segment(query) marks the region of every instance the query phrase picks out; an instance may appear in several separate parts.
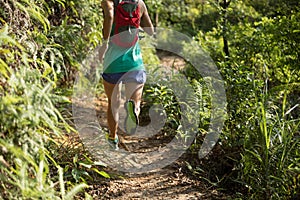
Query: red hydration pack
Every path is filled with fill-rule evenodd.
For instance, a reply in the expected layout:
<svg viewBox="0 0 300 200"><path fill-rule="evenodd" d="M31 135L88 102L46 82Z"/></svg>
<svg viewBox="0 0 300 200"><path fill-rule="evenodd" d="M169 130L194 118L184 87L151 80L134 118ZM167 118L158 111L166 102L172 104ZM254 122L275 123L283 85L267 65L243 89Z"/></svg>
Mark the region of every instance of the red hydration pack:
<svg viewBox="0 0 300 200"><path fill-rule="evenodd" d="M140 10L138 2L138 0L114 0L115 12L115 26L113 32L114 34L112 38L112 42L117 45L122 47L126 47L126 48L134 46L138 40L138 36L140 23Z"/></svg>

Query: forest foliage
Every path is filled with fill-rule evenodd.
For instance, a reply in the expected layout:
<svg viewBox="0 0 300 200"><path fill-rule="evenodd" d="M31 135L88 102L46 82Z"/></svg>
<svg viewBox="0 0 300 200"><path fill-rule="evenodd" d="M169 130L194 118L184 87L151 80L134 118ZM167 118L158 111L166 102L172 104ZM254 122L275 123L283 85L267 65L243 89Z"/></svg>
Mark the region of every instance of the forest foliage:
<svg viewBox="0 0 300 200"><path fill-rule="evenodd" d="M222 188L236 198L259 199L289 199L299 197L300 193L300 62L299 56L300 30L300 4L298 0L176 0L144 0L155 26L160 27L171 28L188 35L208 53L215 62L225 82L227 105L227 116L218 145L222 150L211 154L202 163L196 158L187 161L187 166L194 175L217 188ZM0 0L0 166L1 194L3 199L69 199L79 194L87 199L92 198L85 189L92 172L109 179L104 167L87 156L76 153L70 157L58 155L57 149L61 148L64 136L75 132L68 108L74 80L83 60L101 43L103 18L99 0L38 0ZM207 130L211 109L211 105L209 91L202 76L188 64L182 72L191 82L195 89L196 99L203 108L199 114L201 125L198 136L190 149L192 153L198 149ZM170 97L171 91L162 85L146 86L145 101L156 102L163 102L167 111L169 128L176 129L180 126L180 117L177 103ZM144 60L150 66L159 62L154 49L145 49ZM192 47L184 46L184 51L194 53Z"/></svg>

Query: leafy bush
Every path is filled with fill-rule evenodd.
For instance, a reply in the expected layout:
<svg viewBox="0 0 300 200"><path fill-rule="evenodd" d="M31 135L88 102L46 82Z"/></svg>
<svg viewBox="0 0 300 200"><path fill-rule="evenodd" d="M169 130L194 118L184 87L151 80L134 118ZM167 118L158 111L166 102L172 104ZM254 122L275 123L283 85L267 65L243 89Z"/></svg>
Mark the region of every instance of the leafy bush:
<svg viewBox="0 0 300 200"><path fill-rule="evenodd" d="M266 94L262 98L264 99L258 99L255 111L248 121L249 126L248 130L245 134L244 143L244 149L240 166L241 168L241 180L253 193L250 197L255 199L262 195L265 195L267 199L290 198L297 194L297 186L299 178L296 173L299 173L299 151L300 139L299 141L297 130L300 124L300 120L291 118L291 114L297 106L287 104L287 89L281 98L282 103L279 103L273 100L277 98L275 96ZM281 104L281 108L277 106Z"/></svg>
<svg viewBox="0 0 300 200"><path fill-rule="evenodd" d="M59 40L59 45L57 39L67 35L64 28L73 27L69 22L74 22L72 16L65 16L61 19L64 23L57 22L60 28L49 26L56 22L49 21L56 8L65 9L67 3L60 1L20 1L0 1L0 19L3 26L0 31L0 69L1 73L0 78L0 144L1 150L0 165L1 193L3 198L10 199L17 199L21 198L28 199L70 199L87 185L78 183L65 186L65 176L64 172L57 162L53 159L52 154L49 150L49 142L57 144L53 137L61 137L63 133L73 130L66 122L59 109L59 105L71 102L59 93L63 86L69 85L73 77L68 78L85 55L81 56L77 60L72 58L77 54L71 53L71 49L79 54L89 48L86 38L90 39L94 44L98 42L99 37L92 34L88 37L79 37L81 42L75 43L80 46L66 48L68 40ZM94 15L94 21L88 21L92 28L99 25L101 15ZM83 5L79 1L76 8L72 6L68 7L73 13ZM81 29L77 27L76 32L69 29L65 30L76 36ZM101 29L94 29L95 34L100 33ZM92 32L87 29L82 36ZM69 55L73 62L68 62ZM91 4L85 4L85 9ZM105 172L99 172L103 176Z"/></svg>
<svg viewBox="0 0 300 200"><path fill-rule="evenodd" d="M51 176L49 167L50 163L55 164L62 178L62 174L59 167L51 157L48 151L44 146L53 134L59 135L64 127L69 131L69 126L65 123L63 118L55 106L55 103L61 102L67 100L52 93L53 86L53 82L47 80L39 70L33 68L28 65L31 61L27 57L26 53L22 49L24 48L2 30L2 38L1 43L2 47L15 44L19 48L19 52L14 54L20 62L18 68L12 70L9 68L3 69L4 73L1 76L1 91L0 108L1 134L0 143L2 155L1 160L1 192L5 198L13 199L24 198L28 199L33 198L51 198L55 199L68 197L72 196L85 186L81 185L76 186L69 194L65 192L63 179L56 177L56 181L60 182L61 188L60 193L56 191L54 180ZM7 60L12 53L9 49L1 59Z"/></svg>
<svg viewBox="0 0 300 200"><path fill-rule="evenodd" d="M221 137L221 149L228 152L224 156L231 160L230 168L225 173L232 176L221 175L218 183L228 189L228 185L241 184L240 188L246 188L248 197L254 199L260 198L271 199L288 199L299 194L299 167L297 163L299 159L299 114L299 98L295 98L299 93L298 87L299 83L299 66L296 54L298 47L294 46L300 38L295 35L298 30L295 20L299 18L299 12L293 12L288 16L277 16L276 18L256 17L255 21L244 21L238 24L228 23L226 28L230 49L230 58L225 58L223 50L221 31L218 27L207 33L199 33L197 38L202 47L211 53L211 57L215 60L226 83L228 116ZM231 151L239 150L234 157ZM202 177L208 177L202 170ZM214 171L222 171L222 169Z"/></svg>

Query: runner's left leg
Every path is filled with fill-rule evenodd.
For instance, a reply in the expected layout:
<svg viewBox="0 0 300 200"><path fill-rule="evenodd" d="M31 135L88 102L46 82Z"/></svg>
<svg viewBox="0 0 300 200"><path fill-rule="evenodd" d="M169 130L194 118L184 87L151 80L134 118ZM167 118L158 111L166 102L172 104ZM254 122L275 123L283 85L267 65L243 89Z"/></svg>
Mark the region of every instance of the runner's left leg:
<svg viewBox="0 0 300 200"><path fill-rule="evenodd" d="M107 121L109 130L109 137L113 139L114 137L115 139L117 135L119 116L119 110L121 103L121 88L122 84L113 84L103 80L104 89L108 99L107 117Z"/></svg>

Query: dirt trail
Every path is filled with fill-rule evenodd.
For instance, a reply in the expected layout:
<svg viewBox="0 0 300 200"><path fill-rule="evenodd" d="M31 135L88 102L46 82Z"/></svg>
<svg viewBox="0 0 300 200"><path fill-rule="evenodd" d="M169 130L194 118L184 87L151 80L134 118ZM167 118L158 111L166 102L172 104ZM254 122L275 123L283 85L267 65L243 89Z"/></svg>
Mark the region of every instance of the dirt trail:
<svg viewBox="0 0 300 200"><path fill-rule="evenodd" d="M186 154L174 162L167 166L154 172L148 172L140 174L120 172L113 170L107 172L114 175L112 179L101 179L90 187L88 193L95 199L118 199L122 200L137 199L210 199L228 199L222 194L212 188L210 188L198 179L192 176L185 164L185 160L190 156ZM80 121L83 125L89 123L89 127L78 127L86 131L87 137L85 138L80 137L87 146L93 146L93 143L98 143L97 137L99 137L99 127L95 126L98 122L102 128L106 126L106 116L105 112L107 107L107 101L104 94L94 100L94 108L88 107L78 104L77 112L85 117L80 119ZM160 147L157 145L163 145L167 143L170 138L163 138L164 133L153 136L157 138L151 140L143 139L136 139L131 137L121 136L121 148L131 151L138 149L141 153L148 151L153 151ZM180 58L169 55L160 54L160 58L163 66L172 66L178 69L184 65L184 61ZM92 119L87 118L84 116L91 116L92 109L96 109L96 118ZM98 157L105 156L100 153ZM95 148L94 152L100 150Z"/></svg>
<svg viewBox="0 0 300 200"><path fill-rule="evenodd" d="M220 194L218 191L206 188L201 182L188 178L181 170L180 166L173 165L155 172L139 175L128 175L123 178L108 181L104 182L100 182L99 185L94 185L91 194L95 199L115 199L119 200L136 199L161 199L165 200L174 199L186 199L190 200L195 199L226 199L224 195Z"/></svg>

